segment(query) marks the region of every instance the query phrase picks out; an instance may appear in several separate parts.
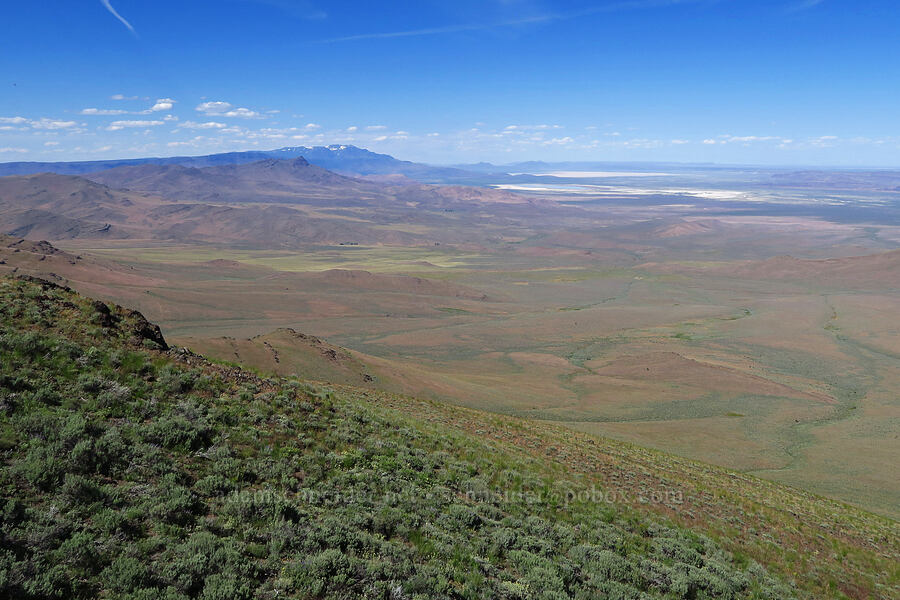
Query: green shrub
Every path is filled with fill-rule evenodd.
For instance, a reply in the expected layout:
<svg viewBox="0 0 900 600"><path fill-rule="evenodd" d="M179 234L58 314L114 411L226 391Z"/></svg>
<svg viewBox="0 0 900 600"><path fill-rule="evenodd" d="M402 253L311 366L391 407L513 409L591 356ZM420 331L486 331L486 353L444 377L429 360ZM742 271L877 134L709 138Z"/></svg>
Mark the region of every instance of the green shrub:
<svg viewBox="0 0 900 600"><path fill-rule="evenodd" d="M136 600L241 600L249 598L549 598L785 598L793 596L750 560L735 561L704 537L652 524L646 517L598 503L555 503L539 494L579 486L529 460L507 456L475 436L438 433L354 396L355 392L304 383L227 377L186 367L130 344L127 314L117 314L119 329L83 325L94 309L72 294L13 282L14 294L5 280L0 290L0 430L0 598L110 598ZM530 501L505 496L496 490L535 493ZM73 307L48 310L61 297Z"/></svg>

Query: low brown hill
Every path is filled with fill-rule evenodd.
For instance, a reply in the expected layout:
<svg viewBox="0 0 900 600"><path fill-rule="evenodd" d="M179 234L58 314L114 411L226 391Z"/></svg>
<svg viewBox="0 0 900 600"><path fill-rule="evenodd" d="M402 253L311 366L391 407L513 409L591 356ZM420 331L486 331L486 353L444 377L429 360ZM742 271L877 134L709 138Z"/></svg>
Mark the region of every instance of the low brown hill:
<svg viewBox="0 0 900 600"><path fill-rule="evenodd" d="M683 220L672 224L660 227L654 230L654 236L661 238L668 238L721 232L725 225L719 221L713 220L697 220L693 221Z"/></svg>
<svg viewBox="0 0 900 600"><path fill-rule="evenodd" d="M174 203L161 198L122 190L113 190L106 186L74 176L41 174L0 178L0 232L20 237L54 240L79 239L149 239L188 243L204 242L241 244L253 247L292 247L312 243L337 243L347 240L363 243L423 244L428 242L422 235L370 226L364 221L310 216L301 210L282 204L245 205L198 203Z"/></svg>
<svg viewBox="0 0 900 600"><path fill-rule="evenodd" d="M317 337L298 332L290 328L281 328L269 333L245 339L230 337L206 338L190 337L169 339L172 345L187 347L193 351L219 360L237 363L263 373L281 376L297 376L307 379L331 383L367 387L373 387L376 380L367 366L356 356L348 350L328 343Z"/></svg>
<svg viewBox="0 0 900 600"><path fill-rule="evenodd" d="M382 181L344 176L311 164L301 157L293 160L271 159L245 164L198 168L152 165L126 166L86 175L91 180L115 188L141 191L184 202L275 202L333 206L410 207L420 206L431 208L493 204L530 205L540 202L510 192L485 188L454 186L433 186L388 179Z"/></svg>
<svg viewBox="0 0 900 600"><path fill-rule="evenodd" d="M159 195L171 200L186 202L296 202L313 203L327 199L338 199L352 203L359 196L375 196L383 200L390 200L390 194L384 185L343 176L310 164L303 157L291 160L270 159L247 164L192 168L170 165L145 165L120 167L87 175L93 181L115 188L133 190Z"/></svg>
<svg viewBox="0 0 900 600"><path fill-rule="evenodd" d="M109 290L111 286L151 287L161 285L163 281L144 275L139 275L131 269L112 262L62 251L46 241L35 241L0 234L0 274L32 275L53 282L74 287L102 298L110 297Z"/></svg>
<svg viewBox="0 0 900 600"><path fill-rule="evenodd" d="M136 233L131 229L116 228L114 232L108 225L112 222L123 223L134 208L134 202L125 194L77 177L52 174L0 178L0 232L20 237L52 239L69 239L77 237L93 237L116 238L131 237Z"/></svg>

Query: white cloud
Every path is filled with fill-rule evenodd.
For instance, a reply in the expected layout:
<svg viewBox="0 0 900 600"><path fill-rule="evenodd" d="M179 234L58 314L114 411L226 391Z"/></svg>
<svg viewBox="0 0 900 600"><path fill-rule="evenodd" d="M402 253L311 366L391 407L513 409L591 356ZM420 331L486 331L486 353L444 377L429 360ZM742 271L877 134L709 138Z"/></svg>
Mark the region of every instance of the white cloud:
<svg viewBox="0 0 900 600"><path fill-rule="evenodd" d="M691 143L687 140L679 139L672 139L670 143L674 145L683 145Z"/></svg>
<svg viewBox="0 0 900 600"><path fill-rule="evenodd" d="M563 127L559 125L537 124L539 125L509 125L504 128L505 130L510 132L515 131L535 131L553 129L560 129Z"/></svg>
<svg viewBox="0 0 900 600"><path fill-rule="evenodd" d="M122 94L114 94L109 98L116 101L130 101L137 100L140 98L137 96L126 96Z"/></svg>
<svg viewBox="0 0 900 600"><path fill-rule="evenodd" d="M829 147L833 146L833 142L837 141L839 139L837 136L829 135L824 135L810 140L810 142L813 146L822 147Z"/></svg>
<svg viewBox="0 0 900 600"><path fill-rule="evenodd" d="M427 134L427 137L439 137L440 135L440 133L434 132Z"/></svg>
<svg viewBox="0 0 900 600"><path fill-rule="evenodd" d="M708 145L713 145L717 144L717 141L714 139L706 139L701 143Z"/></svg>
<svg viewBox="0 0 900 600"><path fill-rule="evenodd" d="M205 114L222 114L230 109L234 106L228 102L216 101L212 101L208 102L204 102L198 105L195 110Z"/></svg>
<svg viewBox="0 0 900 600"><path fill-rule="evenodd" d="M236 108L225 113L221 116L230 117L253 118L261 117L258 112L245 108Z"/></svg>
<svg viewBox="0 0 900 600"><path fill-rule="evenodd" d="M158 112L171 110L176 102L177 101L170 98L160 98L162 99L157 99L155 104L149 109L152 112Z"/></svg>
<svg viewBox="0 0 900 600"><path fill-rule="evenodd" d="M307 123L304 128L307 130L316 130L321 128L321 125L314 123Z"/></svg>
<svg viewBox="0 0 900 600"><path fill-rule="evenodd" d="M381 135L383 136L380 136L373 138L373 141L380 142L380 141L384 141L388 139L387 136Z"/></svg>
<svg viewBox="0 0 900 600"><path fill-rule="evenodd" d="M773 136L720 136L722 139L721 143L727 143L731 142L744 143L759 142L779 140L780 138Z"/></svg>
<svg viewBox="0 0 900 600"><path fill-rule="evenodd" d="M48 147L52 147L60 145L60 142L56 141L49 141L44 143L44 146Z"/></svg>
<svg viewBox="0 0 900 600"><path fill-rule="evenodd" d="M230 103L221 101L203 102L195 108L197 111L208 116L235 117L246 118L256 118L262 116L258 112L242 107L236 108Z"/></svg>
<svg viewBox="0 0 900 600"><path fill-rule="evenodd" d="M164 121L160 120L121 120L119 121L113 121L106 129L109 131L117 131L126 128L135 128L159 126L164 124Z"/></svg>
<svg viewBox="0 0 900 600"><path fill-rule="evenodd" d="M85 108L80 111L81 115L107 116L127 114L129 111L118 109L107 109L89 108Z"/></svg>
<svg viewBox="0 0 900 600"><path fill-rule="evenodd" d="M33 120L29 122L30 126L36 129L54 130L65 129L76 127L78 123L74 121L65 121L46 118L43 118L39 120Z"/></svg>
<svg viewBox="0 0 900 600"><path fill-rule="evenodd" d="M187 121L180 124L178 127L188 129L224 129L227 125L224 123L212 121L206 122L199 122Z"/></svg>
<svg viewBox="0 0 900 600"><path fill-rule="evenodd" d="M379 131L387 129L387 127L383 125L371 125L366 127L366 130L371 131Z"/></svg>
<svg viewBox="0 0 900 600"><path fill-rule="evenodd" d="M15 117L0 117L0 123L19 124L25 124L28 120L23 117L17 116Z"/></svg>
<svg viewBox="0 0 900 600"><path fill-rule="evenodd" d="M570 144L575 141L573 138L566 136L567 137L556 138L550 139L552 140L547 140L542 143L545 145L565 145Z"/></svg>
<svg viewBox="0 0 900 600"><path fill-rule="evenodd" d="M358 127L356 126L349 126L346 131L349 132L354 132L358 131Z"/></svg>
<svg viewBox="0 0 900 600"><path fill-rule="evenodd" d="M0 153L26 153L29 151L23 148L7 147L0 147Z"/></svg>
<svg viewBox="0 0 900 600"><path fill-rule="evenodd" d="M664 143L659 140L642 138L636 138L638 139L633 139L623 142L623 146L630 148L652 149L661 147Z"/></svg>

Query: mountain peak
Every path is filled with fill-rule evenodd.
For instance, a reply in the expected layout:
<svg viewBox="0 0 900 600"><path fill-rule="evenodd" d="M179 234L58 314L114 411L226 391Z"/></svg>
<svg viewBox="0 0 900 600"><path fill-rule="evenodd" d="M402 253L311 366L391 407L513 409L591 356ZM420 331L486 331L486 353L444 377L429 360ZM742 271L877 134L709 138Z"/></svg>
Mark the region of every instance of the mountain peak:
<svg viewBox="0 0 900 600"><path fill-rule="evenodd" d="M311 165L302 155L295 158L285 159L272 158L261 161L257 164L265 168L280 168L287 167L292 169L309 167ZM239 164L235 168L241 168Z"/></svg>

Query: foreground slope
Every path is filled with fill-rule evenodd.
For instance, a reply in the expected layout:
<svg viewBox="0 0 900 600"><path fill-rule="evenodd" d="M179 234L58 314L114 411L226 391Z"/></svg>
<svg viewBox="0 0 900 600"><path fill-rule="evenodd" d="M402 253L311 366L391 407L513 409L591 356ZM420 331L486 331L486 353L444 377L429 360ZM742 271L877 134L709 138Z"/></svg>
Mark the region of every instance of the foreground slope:
<svg viewBox="0 0 900 600"><path fill-rule="evenodd" d="M808 494L660 454L536 424L354 388L326 389L295 380L264 379L190 355L164 351L165 341L139 314L91 301L44 281L0 279L0 491L0 594L4 597L231 598L320 597L417 598L684 598L897 597L897 524Z"/></svg>

